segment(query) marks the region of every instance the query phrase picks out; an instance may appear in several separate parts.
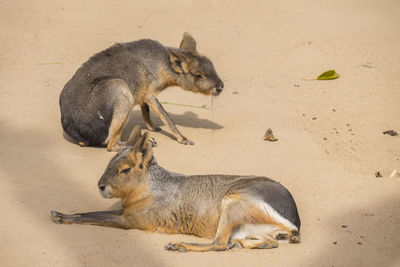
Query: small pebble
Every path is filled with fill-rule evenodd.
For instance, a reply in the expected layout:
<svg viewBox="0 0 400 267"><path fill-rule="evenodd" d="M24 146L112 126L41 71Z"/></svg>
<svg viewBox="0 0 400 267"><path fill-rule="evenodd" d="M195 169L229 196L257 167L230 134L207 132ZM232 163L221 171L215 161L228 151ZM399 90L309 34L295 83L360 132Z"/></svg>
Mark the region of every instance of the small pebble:
<svg viewBox="0 0 400 267"><path fill-rule="evenodd" d="M383 177L381 173L378 171L375 172L375 177L379 178L382 177Z"/></svg>
<svg viewBox="0 0 400 267"><path fill-rule="evenodd" d="M273 142L278 140L278 139L274 137L273 133L271 128L268 128L266 132L265 131L264 140L265 140Z"/></svg>
<svg viewBox="0 0 400 267"><path fill-rule="evenodd" d="M345 225L340 226L343 228L347 228L349 226Z"/></svg>
<svg viewBox="0 0 400 267"><path fill-rule="evenodd" d="M313 117L312 120L316 120L317 118L318 117Z"/></svg>

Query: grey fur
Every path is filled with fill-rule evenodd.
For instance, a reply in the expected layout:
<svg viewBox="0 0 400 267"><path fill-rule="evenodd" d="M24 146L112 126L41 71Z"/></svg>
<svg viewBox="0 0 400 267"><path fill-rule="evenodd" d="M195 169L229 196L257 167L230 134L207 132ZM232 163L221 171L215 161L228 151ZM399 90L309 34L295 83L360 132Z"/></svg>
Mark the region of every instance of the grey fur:
<svg viewBox="0 0 400 267"><path fill-rule="evenodd" d="M227 175L186 175L170 172L158 165L154 157L147 133L141 136L137 126L132 133L128 143L132 145L120 150L118 154L110 160L109 164L98 183L99 188L105 198L117 197L122 199L122 210L113 212L95 212L67 215L52 211L52 218L57 223L86 223L130 229L131 228L170 233L192 234L202 237L215 238L211 244L193 244L183 243L169 244L165 247L170 250L189 251L225 250L235 247L262 248L272 248L277 247L277 240L286 239L293 243L300 243L300 220L295 202L289 191L282 185L266 177ZM263 230L258 230L254 235L254 230L243 230L247 238L236 239L232 237L242 230L241 226L249 225L261 225ZM264 229L270 229L267 235Z"/></svg>
<svg viewBox="0 0 400 267"><path fill-rule="evenodd" d="M108 150L114 149L120 136L121 129L125 124L134 105L140 105L146 125L150 130L161 130L150 121L149 107L157 114L170 129L179 142L185 144L194 144L181 134L157 99L157 95L167 87L176 85L190 91L217 95L222 91L223 83L217 74L211 61L207 58L198 54L195 41L189 34L185 33L179 49L166 47L156 41L147 39L126 43L118 43L105 50L94 55L78 69L71 79L66 84L60 95L61 123L65 132L82 145L107 145Z"/></svg>

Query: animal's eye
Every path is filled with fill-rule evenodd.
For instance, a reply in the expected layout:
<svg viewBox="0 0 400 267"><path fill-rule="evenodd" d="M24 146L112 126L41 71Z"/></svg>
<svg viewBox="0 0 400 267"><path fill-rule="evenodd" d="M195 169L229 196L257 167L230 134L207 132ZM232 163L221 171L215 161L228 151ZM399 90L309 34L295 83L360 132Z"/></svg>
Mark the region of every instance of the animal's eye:
<svg viewBox="0 0 400 267"><path fill-rule="evenodd" d="M131 170L131 168L128 168L124 169L121 171L120 170L120 174L127 173Z"/></svg>
<svg viewBox="0 0 400 267"><path fill-rule="evenodd" d="M201 75L194 75L196 79L201 80L203 80L205 78Z"/></svg>

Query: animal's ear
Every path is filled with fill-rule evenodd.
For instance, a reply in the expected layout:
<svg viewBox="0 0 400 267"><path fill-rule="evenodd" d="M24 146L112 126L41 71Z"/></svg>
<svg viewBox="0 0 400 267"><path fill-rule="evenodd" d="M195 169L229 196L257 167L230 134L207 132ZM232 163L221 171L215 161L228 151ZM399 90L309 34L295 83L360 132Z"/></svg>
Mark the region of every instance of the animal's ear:
<svg viewBox="0 0 400 267"><path fill-rule="evenodd" d="M183 38L180 44L180 45L179 49L188 52L192 53L197 54L196 47L196 42L192 36L189 33L185 32L183 36Z"/></svg>
<svg viewBox="0 0 400 267"><path fill-rule="evenodd" d="M149 135L147 131L136 143L132 148L129 154L130 159L132 160L135 166L136 167L141 169L146 168L153 156L151 145L149 139Z"/></svg>
<svg viewBox="0 0 400 267"><path fill-rule="evenodd" d="M188 68L187 59L185 55L183 53L176 50L169 49L169 53L171 66L174 71L179 74L188 73L189 69Z"/></svg>
<svg viewBox="0 0 400 267"><path fill-rule="evenodd" d="M138 124L137 126L135 126L130 135L127 144L127 146L134 146L138 140L142 137L141 132L141 128Z"/></svg>

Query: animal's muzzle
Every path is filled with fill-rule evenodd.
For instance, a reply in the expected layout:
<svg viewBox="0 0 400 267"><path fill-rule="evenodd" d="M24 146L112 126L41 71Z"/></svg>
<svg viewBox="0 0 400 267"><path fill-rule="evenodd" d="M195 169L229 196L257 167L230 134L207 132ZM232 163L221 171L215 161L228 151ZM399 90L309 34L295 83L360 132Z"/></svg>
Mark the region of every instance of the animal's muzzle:
<svg viewBox="0 0 400 267"><path fill-rule="evenodd" d="M215 96L217 96L222 92L224 85L222 81L213 89L213 95Z"/></svg>
<svg viewBox="0 0 400 267"><path fill-rule="evenodd" d="M100 191L104 191L106 186L103 184L99 184L98 186L100 190Z"/></svg>

